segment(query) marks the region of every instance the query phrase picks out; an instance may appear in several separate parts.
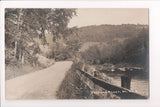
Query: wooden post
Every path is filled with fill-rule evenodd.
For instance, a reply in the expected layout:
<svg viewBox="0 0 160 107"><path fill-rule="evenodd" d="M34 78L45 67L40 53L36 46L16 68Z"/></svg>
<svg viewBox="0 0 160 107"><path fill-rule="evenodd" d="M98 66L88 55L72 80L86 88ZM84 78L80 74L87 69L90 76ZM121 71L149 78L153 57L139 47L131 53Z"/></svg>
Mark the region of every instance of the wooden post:
<svg viewBox="0 0 160 107"><path fill-rule="evenodd" d="M121 76L121 87L125 87L124 88L130 89L131 81L131 77L127 76Z"/></svg>

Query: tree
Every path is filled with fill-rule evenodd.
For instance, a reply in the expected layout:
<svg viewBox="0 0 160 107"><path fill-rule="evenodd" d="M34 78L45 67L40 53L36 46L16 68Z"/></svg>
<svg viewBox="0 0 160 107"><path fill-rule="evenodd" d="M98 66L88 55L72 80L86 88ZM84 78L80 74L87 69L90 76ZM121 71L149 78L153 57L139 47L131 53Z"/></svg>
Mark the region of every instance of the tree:
<svg viewBox="0 0 160 107"><path fill-rule="evenodd" d="M36 43L33 39L35 37L39 37L43 44L43 45L46 44L45 31L47 31L52 32L54 36L52 40L56 40L60 35L64 35L61 37L65 37L65 35L69 30L67 27L67 25L72 16L77 14L75 9L30 9L23 9L19 8L21 9L6 9L5 12L5 47L10 49L13 50L14 50L14 56L15 60L18 60L22 62L20 63L24 63L24 55L27 56L32 57L32 53L30 50L34 51L34 48L31 49L30 47L35 47ZM6 54L9 53L6 49ZM32 46L28 45L31 44L32 44Z"/></svg>
<svg viewBox="0 0 160 107"><path fill-rule="evenodd" d="M144 67L145 68L149 66L147 66L149 61L148 62L149 58L148 60L149 56L148 57L149 52L149 33L147 28L143 28L138 34L136 37L128 38L130 39L125 40L125 61L131 63L131 62L133 63L137 63Z"/></svg>

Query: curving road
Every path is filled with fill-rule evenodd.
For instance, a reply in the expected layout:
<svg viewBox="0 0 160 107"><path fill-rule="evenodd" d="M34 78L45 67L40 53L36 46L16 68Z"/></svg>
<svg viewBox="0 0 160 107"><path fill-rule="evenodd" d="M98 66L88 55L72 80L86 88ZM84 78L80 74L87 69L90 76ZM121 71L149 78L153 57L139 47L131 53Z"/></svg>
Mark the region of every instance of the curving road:
<svg viewBox="0 0 160 107"><path fill-rule="evenodd" d="M7 100L10 99L56 99L56 92L58 89L61 83L65 76L66 71L67 71L70 69L73 62L71 61L64 61L60 62L57 62L53 65L45 69L28 74L8 80L5 83L5 96Z"/></svg>

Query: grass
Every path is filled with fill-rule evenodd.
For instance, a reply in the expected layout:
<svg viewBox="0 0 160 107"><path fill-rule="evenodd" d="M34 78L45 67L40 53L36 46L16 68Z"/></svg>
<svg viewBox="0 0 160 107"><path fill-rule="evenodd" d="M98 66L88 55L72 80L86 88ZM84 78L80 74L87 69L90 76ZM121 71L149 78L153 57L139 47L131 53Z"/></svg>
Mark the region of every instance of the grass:
<svg viewBox="0 0 160 107"><path fill-rule="evenodd" d="M28 73L34 72L39 70L43 69L43 68L39 66L35 67L33 67L30 65L17 66L15 65L5 65L5 80L8 80L19 76L24 75Z"/></svg>
<svg viewBox="0 0 160 107"><path fill-rule="evenodd" d="M76 71L75 64L73 64L71 69L67 72L66 76L62 82L60 87L58 91L57 92L57 98L60 99L88 99L92 97L90 91L91 93L91 91L87 85L82 81L80 75L78 75L78 73Z"/></svg>

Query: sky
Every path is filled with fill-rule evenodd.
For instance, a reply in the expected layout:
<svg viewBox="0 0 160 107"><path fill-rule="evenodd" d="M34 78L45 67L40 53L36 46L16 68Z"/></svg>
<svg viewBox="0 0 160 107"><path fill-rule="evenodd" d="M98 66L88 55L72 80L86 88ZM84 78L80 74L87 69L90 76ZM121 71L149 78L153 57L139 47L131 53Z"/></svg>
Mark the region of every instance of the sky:
<svg viewBox="0 0 160 107"><path fill-rule="evenodd" d="M148 12L149 10L145 8L80 8L78 9L77 10L77 16L75 16L70 20L69 27L73 27L75 26L79 27L91 25L111 24L113 25L126 24L148 24Z"/></svg>

